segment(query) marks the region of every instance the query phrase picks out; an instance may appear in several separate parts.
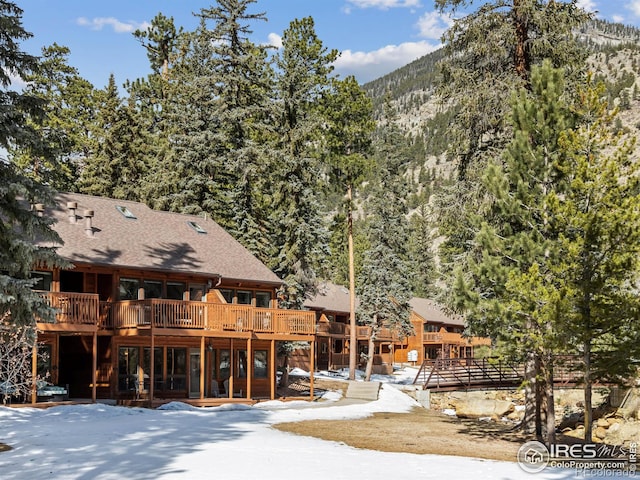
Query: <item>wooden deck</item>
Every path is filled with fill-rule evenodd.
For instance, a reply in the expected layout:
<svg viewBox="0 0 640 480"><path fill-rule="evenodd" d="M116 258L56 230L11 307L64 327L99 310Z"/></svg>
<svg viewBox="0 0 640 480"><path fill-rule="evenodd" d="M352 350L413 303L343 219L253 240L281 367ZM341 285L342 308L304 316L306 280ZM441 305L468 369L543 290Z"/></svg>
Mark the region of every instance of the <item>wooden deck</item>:
<svg viewBox="0 0 640 480"><path fill-rule="evenodd" d="M41 296L46 299L48 304L58 311L54 323L37 322L41 330L83 329L82 327L104 330L114 330L138 328L201 330L216 332L237 332L294 335L313 335L315 331L315 313L310 311L259 308L247 305L157 299L135 300L112 302L100 302L97 295L60 292L40 292Z"/></svg>

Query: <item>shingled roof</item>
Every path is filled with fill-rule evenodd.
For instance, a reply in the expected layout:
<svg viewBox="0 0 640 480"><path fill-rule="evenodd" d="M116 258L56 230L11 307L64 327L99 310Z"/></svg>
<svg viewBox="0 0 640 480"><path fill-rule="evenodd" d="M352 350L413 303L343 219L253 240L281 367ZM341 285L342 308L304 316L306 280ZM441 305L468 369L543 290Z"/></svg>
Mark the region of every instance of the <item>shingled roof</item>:
<svg viewBox="0 0 640 480"><path fill-rule="evenodd" d="M324 282L318 286L318 291L316 295L303 303L305 307L315 310L342 313L350 313L350 302L349 289L343 286L337 285L330 282Z"/></svg>
<svg viewBox="0 0 640 480"><path fill-rule="evenodd" d="M318 310L348 314L350 309L349 304L349 291L346 287L334 284L330 282L324 282L318 288L318 293L313 297L305 301L304 305L308 308ZM415 297L410 300L410 305L414 313L427 321L434 323L440 323L448 325L464 326L464 320L461 316L447 313L442 306L429 299Z"/></svg>
<svg viewBox="0 0 640 480"><path fill-rule="evenodd" d="M414 312L425 320L434 323L440 323L450 325L463 326L465 325L463 317L455 314L450 314L446 312L442 306L431 300L422 298L415 297L410 300L410 304Z"/></svg>
<svg viewBox="0 0 640 480"><path fill-rule="evenodd" d="M281 280L268 268L214 221L198 216L156 211L142 203L69 193L63 193L56 196L56 206L45 214L54 216L58 221L53 227L65 244L57 251L62 257L74 263L122 267L211 276L221 276L226 280L248 281L266 284L282 284ZM83 216L87 210L93 211L91 232L85 232L86 220ZM71 222L68 203L77 202L75 213L76 224ZM120 207L124 207L136 218L127 218ZM198 225L203 231L197 231Z"/></svg>

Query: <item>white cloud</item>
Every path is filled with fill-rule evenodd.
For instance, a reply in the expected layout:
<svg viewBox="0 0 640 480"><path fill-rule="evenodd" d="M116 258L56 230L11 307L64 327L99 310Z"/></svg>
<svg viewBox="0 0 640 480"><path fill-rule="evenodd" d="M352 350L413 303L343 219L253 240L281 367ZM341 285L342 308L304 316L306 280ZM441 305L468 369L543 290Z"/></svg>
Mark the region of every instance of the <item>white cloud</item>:
<svg viewBox="0 0 640 480"><path fill-rule="evenodd" d="M578 7L579 7L585 10L585 11L592 12L596 11L596 5L594 0L578 0L577 3Z"/></svg>
<svg viewBox="0 0 640 480"><path fill-rule="evenodd" d="M613 22L618 23L626 23L625 17L621 15L615 15L615 13L612 17Z"/></svg>
<svg viewBox="0 0 640 480"><path fill-rule="evenodd" d="M268 39L267 44L274 47L278 48L278 49L282 47L282 37L279 35L275 33L271 33L268 35Z"/></svg>
<svg viewBox="0 0 640 480"><path fill-rule="evenodd" d="M344 50L334 64L336 73L340 74L342 78L349 75L354 75L359 83L365 83L380 77L411 62L416 59L439 48L440 44L433 44L426 41L419 42L408 42L398 45L389 45L375 51L369 52L354 52L350 50Z"/></svg>
<svg viewBox="0 0 640 480"><path fill-rule="evenodd" d="M424 38L439 40L444 32L453 25L453 19L448 15L444 14L444 15L434 11L426 13L419 18L417 24L419 31L419 35Z"/></svg>
<svg viewBox="0 0 640 480"><path fill-rule="evenodd" d="M640 16L640 0L632 0L634 1L630 1L627 5L627 8L631 10L636 16Z"/></svg>
<svg viewBox="0 0 640 480"><path fill-rule="evenodd" d="M410 8L417 7L421 6L420 0L347 0L347 3L357 8L376 8L384 10L391 8Z"/></svg>
<svg viewBox="0 0 640 480"><path fill-rule="evenodd" d="M91 19L84 17L79 17L76 22L78 25L88 27L94 30L101 31L105 26L109 26L117 33L131 33L138 29L144 30L152 26L147 22L137 22L131 21L127 22L123 22L113 17L98 17Z"/></svg>

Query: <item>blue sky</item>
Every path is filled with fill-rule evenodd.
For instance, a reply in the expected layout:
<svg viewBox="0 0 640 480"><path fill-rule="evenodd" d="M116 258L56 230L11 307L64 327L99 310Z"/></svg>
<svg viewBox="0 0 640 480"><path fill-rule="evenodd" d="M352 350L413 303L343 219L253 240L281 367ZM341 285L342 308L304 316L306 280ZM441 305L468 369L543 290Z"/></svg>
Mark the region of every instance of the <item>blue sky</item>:
<svg viewBox="0 0 640 480"><path fill-rule="evenodd" d="M269 22L257 22L252 24L253 33L252 40L258 43L278 44L279 37L293 19L310 16L314 18L318 36L328 48L338 49L342 54L336 64L336 70L341 76L354 75L362 83L379 77L437 48L440 36L452 20L436 13L433 0L259 0L249 8L251 13L265 12ZM149 71L145 51L131 34L136 28L144 28L158 12L174 19L176 25L192 31L198 23L192 13L213 4L214 0L15 0L24 11L23 26L35 36L23 44L23 49L39 55L41 47L55 43L71 48L70 64L77 68L82 76L99 88L105 87L110 73L114 74L118 84L147 75ZM600 18L640 27L640 0L579 0L580 5L589 10L597 11Z"/></svg>

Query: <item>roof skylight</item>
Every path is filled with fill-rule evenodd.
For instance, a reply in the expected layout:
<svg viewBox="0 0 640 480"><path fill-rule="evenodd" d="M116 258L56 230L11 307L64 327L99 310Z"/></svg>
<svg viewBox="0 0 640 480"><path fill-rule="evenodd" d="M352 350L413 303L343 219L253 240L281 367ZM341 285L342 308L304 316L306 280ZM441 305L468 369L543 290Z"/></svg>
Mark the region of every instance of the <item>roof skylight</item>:
<svg viewBox="0 0 640 480"><path fill-rule="evenodd" d="M125 217L129 219L135 219L137 218L127 207L119 205L115 205L117 206L115 207L118 211L120 213Z"/></svg>
<svg viewBox="0 0 640 480"><path fill-rule="evenodd" d="M187 224L197 232L200 234L206 234L207 232L206 230L197 223L193 221L188 221Z"/></svg>

